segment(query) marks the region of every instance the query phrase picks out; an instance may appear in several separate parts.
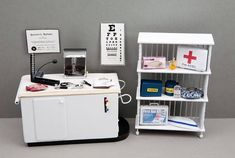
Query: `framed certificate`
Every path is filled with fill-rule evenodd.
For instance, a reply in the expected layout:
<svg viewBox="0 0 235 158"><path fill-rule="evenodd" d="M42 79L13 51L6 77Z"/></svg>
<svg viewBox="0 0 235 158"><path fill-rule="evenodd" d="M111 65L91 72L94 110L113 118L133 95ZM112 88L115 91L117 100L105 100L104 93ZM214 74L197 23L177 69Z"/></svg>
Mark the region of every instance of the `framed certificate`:
<svg viewBox="0 0 235 158"><path fill-rule="evenodd" d="M60 53L60 45L59 34L59 30L55 29L42 29L40 30L26 30L26 36L28 53L30 54L37 53Z"/></svg>

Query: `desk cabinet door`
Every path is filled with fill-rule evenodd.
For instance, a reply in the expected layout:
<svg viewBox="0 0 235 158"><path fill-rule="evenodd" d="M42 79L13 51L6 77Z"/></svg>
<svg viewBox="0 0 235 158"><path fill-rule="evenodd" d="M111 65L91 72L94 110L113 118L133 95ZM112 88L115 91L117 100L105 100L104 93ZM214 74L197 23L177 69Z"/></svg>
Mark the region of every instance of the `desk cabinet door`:
<svg viewBox="0 0 235 158"><path fill-rule="evenodd" d="M66 102L68 106L68 132L71 139L90 139L109 138L113 138L118 136L118 94L98 94L96 95L88 95L74 96L66 97Z"/></svg>
<svg viewBox="0 0 235 158"><path fill-rule="evenodd" d="M62 97L43 97L41 98L37 98L33 99L34 118L35 124L35 131L36 139L40 141L60 140L66 138L67 134L67 125L66 108L64 102L64 98Z"/></svg>

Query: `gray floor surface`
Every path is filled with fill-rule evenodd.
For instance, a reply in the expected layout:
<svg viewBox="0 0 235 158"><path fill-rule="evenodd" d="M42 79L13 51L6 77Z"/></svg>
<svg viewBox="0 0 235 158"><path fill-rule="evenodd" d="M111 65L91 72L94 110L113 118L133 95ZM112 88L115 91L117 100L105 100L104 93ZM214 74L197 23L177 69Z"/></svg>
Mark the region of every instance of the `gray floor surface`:
<svg viewBox="0 0 235 158"><path fill-rule="evenodd" d="M23 139L21 119L15 118L8 119L2 118L0 121L0 158L71 158L83 158L90 157L113 158L155 158L221 158L235 158L235 119L207 119L205 124L206 132L203 139L198 138L195 133L179 132L155 131L141 131L139 136L135 136L134 123L134 119L128 119L131 127L131 133L127 139L119 142L111 143L80 144L50 146L28 147L24 144Z"/></svg>

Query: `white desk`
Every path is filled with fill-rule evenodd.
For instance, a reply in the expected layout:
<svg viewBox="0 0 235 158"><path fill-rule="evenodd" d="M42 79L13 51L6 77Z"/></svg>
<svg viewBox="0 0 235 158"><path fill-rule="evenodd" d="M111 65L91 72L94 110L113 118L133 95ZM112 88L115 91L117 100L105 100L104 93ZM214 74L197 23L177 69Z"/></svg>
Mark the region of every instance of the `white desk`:
<svg viewBox="0 0 235 158"><path fill-rule="evenodd" d="M21 105L24 139L25 143L46 142L57 141L93 139L114 138L118 137L118 95L120 92L120 88L117 74L113 73L91 73L93 74L88 74L85 80L92 84L95 79L102 78L106 78L111 79L114 84L115 85L107 89L95 89L89 86L85 85L83 89L56 89L52 86L49 86L47 90L38 92L27 92L24 87L31 84L29 75L23 76L21 79L16 98L16 103L21 103ZM55 79L64 82L80 83L84 79L74 78L65 78L63 74L53 74L49 75L45 75L45 78ZM104 106L104 98L107 97L108 101L107 106L109 110L105 113Z"/></svg>

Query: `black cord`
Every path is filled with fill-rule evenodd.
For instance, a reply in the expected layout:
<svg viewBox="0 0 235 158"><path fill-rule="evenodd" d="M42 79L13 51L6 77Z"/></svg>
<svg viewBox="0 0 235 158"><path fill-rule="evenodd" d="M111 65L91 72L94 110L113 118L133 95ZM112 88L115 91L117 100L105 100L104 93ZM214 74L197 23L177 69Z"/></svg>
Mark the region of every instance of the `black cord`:
<svg viewBox="0 0 235 158"><path fill-rule="evenodd" d="M51 61L46 63L39 67L35 73L35 76L37 76L39 71L46 65L51 63L56 64L58 62L56 61L58 60L54 59ZM40 77L41 77L41 76L40 75Z"/></svg>

